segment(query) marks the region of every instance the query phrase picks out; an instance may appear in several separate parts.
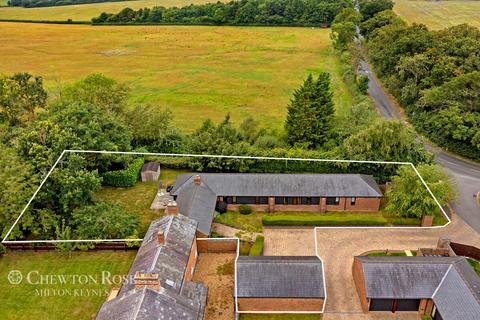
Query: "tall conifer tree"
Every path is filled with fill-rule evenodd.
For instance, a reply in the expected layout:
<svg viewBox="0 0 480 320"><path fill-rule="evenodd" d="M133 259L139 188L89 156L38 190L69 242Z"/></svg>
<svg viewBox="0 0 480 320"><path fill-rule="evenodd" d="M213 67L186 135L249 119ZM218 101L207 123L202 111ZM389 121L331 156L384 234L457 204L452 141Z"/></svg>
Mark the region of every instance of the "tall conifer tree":
<svg viewBox="0 0 480 320"><path fill-rule="evenodd" d="M297 144L304 144L311 148L321 145L327 141L332 127L332 122L335 110L333 99L333 94L330 83L330 78L329 74L325 72L321 72L315 81L310 74L299 89L295 90L293 97L288 107L288 113L285 125L288 143L292 145Z"/></svg>

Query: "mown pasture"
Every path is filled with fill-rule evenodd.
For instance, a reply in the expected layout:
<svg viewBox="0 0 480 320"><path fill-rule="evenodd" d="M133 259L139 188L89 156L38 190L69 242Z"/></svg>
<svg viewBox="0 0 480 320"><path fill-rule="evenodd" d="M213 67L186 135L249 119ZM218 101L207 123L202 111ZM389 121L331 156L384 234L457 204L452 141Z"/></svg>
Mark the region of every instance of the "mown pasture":
<svg viewBox="0 0 480 320"><path fill-rule="evenodd" d="M0 32L4 40L1 49L0 72L7 74L24 71L43 76L51 97L60 92L65 83L77 80L91 73L100 72L127 84L131 89L130 107L140 104L152 104L160 109L167 108L173 111L176 124L185 132L190 132L198 128L203 120L209 118L220 122L228 112L237 124L251 114L262 126L278 130L282 128L286 113L286 107L294 91L308 74L324 70L331 73L337 111L340 115L352 104L352 99L348 88L341 78L339 57L332 47L328 29L273 27L142 26L107 26L0 23Z"/></svg>
<svg viewBox="0 0 480 320"><path fill-rule="evenodd" d="M466 23L480 28L480 1L466 0L433 1L423 0L395 0L394 11L409 23L421 23L425 24L432 29L440 29L464 23Z"/></svg>
<svg viewBox="0 0 480 320"><path fill-rule="evenodd" d="M74 21L89 21L103 12L116 13L127 7L137 10L142 8L158 6L169 7L180 7L192 4L200 4L212 2L211 0L136 0L132 1L124 1L74 5L32 8L12 7L4 7L0 8L0 19L27 20L33 20L66 21L70 19ZM0 0L0 5L6 5L7 0Z"/></svg>

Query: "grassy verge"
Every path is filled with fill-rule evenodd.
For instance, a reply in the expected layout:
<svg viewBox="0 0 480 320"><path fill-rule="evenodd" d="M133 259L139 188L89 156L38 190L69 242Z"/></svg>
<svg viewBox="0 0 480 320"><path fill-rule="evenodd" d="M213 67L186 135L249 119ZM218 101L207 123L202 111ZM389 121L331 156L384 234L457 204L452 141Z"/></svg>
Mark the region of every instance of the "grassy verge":
<svg viewBox="0 0 480 320"><path fill-rule="evenodd" d="M80 319L92 319L105 299L113 285L106 281L102 284L102 272L108 272L113 275L123 275L127 273L136 252L74 252L70 253L52 252L11 252L0 258L0 293L0 319L18 320L23 319L47 319L54 320L69 319L73 320ZM64 284L28 284L27 279L28 272L32 272L30 278L32 283L36 283L40 275L85 275L93 277L85 284L74 283L73 277ZM21 283L17 285L12 284L6 279L11 270L18 270L24 275Z"/></svg>
<svg viewBox="0 0 480 320"><path fill-rule="evenodd" d="M263 225L270 226L384 226L388 223L386 219L377 213L372 214L370 213L355 213L341 212L339 213L327 213L323 214L315 213L308 215L285 214L265 215L262 220Z"/></svg>
<svg viewBox="0 0 480 320"><path fill-rule="evenodd" d="M467 260L471 266L472 266L476 273L480 276L480 262L470 258L467 259Z"/></svg>
<svg viewBox="0 0 480 320"><path fill-rule="evenodd" d="M404 252L406 251L397 251L399 252L393 251L383 251L379 252L372 252L366 255L369 256L406 256L408 255ZM413 256L416 256L416 250L410 250Z"/></svg>

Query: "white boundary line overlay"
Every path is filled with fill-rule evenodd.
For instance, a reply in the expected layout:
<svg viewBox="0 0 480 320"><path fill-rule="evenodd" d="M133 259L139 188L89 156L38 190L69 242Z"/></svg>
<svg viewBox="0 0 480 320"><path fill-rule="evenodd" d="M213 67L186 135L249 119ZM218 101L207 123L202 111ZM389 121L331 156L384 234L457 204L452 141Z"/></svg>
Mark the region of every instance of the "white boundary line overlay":
<svg viewBox="0 0 480 320"><path fill-rule="evenodd" d="M80 243L117 242L130 242L143 241L143 239L90 239L68 240L7 240L7 239L49 177L60 161L66 153L83 153L106 154L140 155L149 156L182 157L209 158L239 159L262 160L302 161L317 162L352 163L378 164L405 165L409 165L415 172L426 189L448 221L445 225L439 226L424 227L412 226L388 227L377 226L367 227L315 227L315 229L319 228L330 229L379 229L393 228L397 229L401 228L412 229L430 229L443 228L449 225L451 220L412 162L379 161L363 160L327 159L302 158L267 157L247 156L212 155L204 154L187 154L165 153L134 152L118 151L82 150L74 150L66 149L60 155L46 175L7 233L1 242L2 243Z"/></svg>

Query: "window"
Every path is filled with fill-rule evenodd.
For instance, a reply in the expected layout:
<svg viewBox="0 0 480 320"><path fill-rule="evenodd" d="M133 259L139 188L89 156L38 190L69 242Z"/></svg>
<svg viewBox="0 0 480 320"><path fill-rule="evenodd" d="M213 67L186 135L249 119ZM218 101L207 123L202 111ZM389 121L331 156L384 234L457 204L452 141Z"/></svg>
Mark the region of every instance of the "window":
<svg viewBox="0 0 480 320"><path fill-rule="evenodd" d="M268 197L257 197L258 199L257 203L260 204L268 204Z"/></svg>
<svg viewBox="0 0 480 320"><path fill-rule="evenodd" d="M356 205L356 197L352 197L351 200L351 204L352 206Z"/></svg>
<svg viewBox="0 0 480 320"><path fill-rule="evenodd" d="M318 197L312 197L311 200L311 204L314 205L319 205L320 203L320 198Z"/></svg>
<svg viewBox="0 0 480 320"><path fill-rule="evenodd" d="M284 203L285 198L283 197L275 197L275 204L279 205L283 205Z"/></svg>
<svg viewBox="0 0 480 320"><path fill-rule="evenodd" d="M340 201L340 198L338 197L327 197L326 200L326 204L329 205L338 205Z"/></svg>
<svg viewBox="0 0 480 320"><path fill-rule="evenodd" d="M233 201L233 197L229 196L230 197L224 197L225 202L228 204L232 204L234 203Z"/></svg>
<svg viewBox="0 0 480 320"><path fill-rule="evenodd" d="M236 197L236 203L239 204L255 204L256 202L256 197Z"/></svg>
<svg viewBox="0 0 480 320"><path fill-rule="evenodd" d="M311 203L311 198L309 197L302 197L301 200L301 204L304 205L310 205Z"/></svg>

